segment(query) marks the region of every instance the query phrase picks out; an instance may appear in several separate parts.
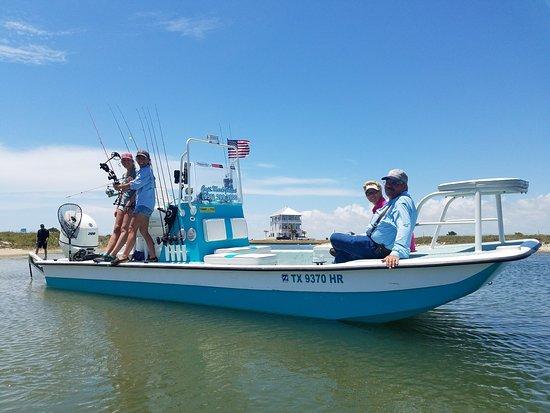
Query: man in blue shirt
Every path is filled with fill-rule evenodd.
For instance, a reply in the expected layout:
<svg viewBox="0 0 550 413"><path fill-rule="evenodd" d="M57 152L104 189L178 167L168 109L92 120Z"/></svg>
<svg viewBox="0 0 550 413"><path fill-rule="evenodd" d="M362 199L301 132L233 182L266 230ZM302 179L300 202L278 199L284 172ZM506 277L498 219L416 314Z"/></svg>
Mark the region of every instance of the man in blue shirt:
<svg viewBox="0 0 550 413"><path fill-rule="evenodd" d="M384 188L389 200L385 207L379 209L373 217L367 229L366 235L354 235L339 233L334 233L330 240L332 244L331 254L335 256L335 263L341 263L353 260L380 258L390 268L396 267L399 263L400 258L408 258L410 253L410 243L417 217L416 208L414 202L408 193L408 177L404 171L399 169L391 169L383 179L386 183Z"/></svg>

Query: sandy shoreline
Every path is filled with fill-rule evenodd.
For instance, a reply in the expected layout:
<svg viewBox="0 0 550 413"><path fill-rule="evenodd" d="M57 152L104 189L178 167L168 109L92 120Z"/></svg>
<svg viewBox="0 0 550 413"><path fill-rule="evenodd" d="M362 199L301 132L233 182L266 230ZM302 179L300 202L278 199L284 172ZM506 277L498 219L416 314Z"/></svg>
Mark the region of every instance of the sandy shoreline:
<svg viewBox="0 0 550 413"><path fill-rule="evenodd" d="M20 249L6 248L0 248L0 259L5 258L11 258L15 257L26 256L31 250ZM546 253L550 253L550 244L543 244L540 248L538 252ZM63 252L59 249L55 249L51 250L47 250L49 254L57 254ZM43 250L41 250L38 255L43 258Z"/></svg>
<svg viewBox="0 0 550 413"><path fill-rule="evenodd" d="M0 248L0 259L3 258L9 258L28 255L27 254L30 252L34 252L34 250L26 249L4 248ZM51 249L53 250L48 250L48 254L57 254L62 252L61 249ZM40 250L38 255L42 258L44 254L43 250Z"/></svg>

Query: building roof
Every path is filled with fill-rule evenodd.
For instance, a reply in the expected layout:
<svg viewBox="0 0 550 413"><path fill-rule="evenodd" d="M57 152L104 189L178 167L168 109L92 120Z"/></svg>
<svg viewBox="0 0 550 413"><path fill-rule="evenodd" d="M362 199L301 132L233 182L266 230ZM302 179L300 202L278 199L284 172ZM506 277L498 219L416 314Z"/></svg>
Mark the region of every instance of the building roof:
<svg viewBox="0 0 550 413"><path fill-rule="evenodd" d="M281 215L294 216L301 216L302 214L297 211L285 206L284 208L280 210L275 212L271 215L269 216L272 217Z"/></svg>

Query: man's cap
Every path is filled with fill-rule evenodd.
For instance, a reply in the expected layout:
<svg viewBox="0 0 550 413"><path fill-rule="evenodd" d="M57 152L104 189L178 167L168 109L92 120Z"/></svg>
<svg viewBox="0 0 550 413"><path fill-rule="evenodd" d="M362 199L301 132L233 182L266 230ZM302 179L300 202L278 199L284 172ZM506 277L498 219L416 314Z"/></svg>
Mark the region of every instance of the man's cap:
<svg viewBox="0 0 550 413"><path fill-rule="evenodd" d="M382 188L380 184L376 181L374 181L370 180L372 181L367 181L363 184L363 188L365 192L370 189L373 189L381 192Z"/></svg>
<svg viewBox="0 0 550 413"><path fill-rule="evenodd" d="M133 160L133 155L131 153L125 152L127 153L122 153L120 157L122 158L120 159L126 159Z"/></svg>
<svg viewBox="0 0 550 413"><path fill-rule="evenodd" d="M150 156L148 152L149 151L143 150L139 150L136 155L136 157L142 156L145 157L150 160Z"/></svg>
<svg viewBox="0 0 550 413"><path fill-rule="evenodd" d="M393 169L388 172L386 176L381 178L382 180L393 179L400 181L405 184L408 184L408 177L404 170L398 169Z"/></svg>
<svg viewBox="0 0 550 413"><path fill-rule="evenodd" d="M40 227L44 227L45 225L44 224L40 224Z"/></svg>

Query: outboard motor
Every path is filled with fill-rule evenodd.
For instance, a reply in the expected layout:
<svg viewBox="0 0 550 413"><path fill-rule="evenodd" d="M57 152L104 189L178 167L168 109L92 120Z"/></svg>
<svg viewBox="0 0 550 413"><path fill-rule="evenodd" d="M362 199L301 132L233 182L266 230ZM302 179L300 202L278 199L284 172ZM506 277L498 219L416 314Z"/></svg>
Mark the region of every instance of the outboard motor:
<svg viewBox="0 0 550 413"><path fill-rule="evenodd" d="M82 261L91 259L96 256L96 248L98 248L99 242L98 226L93 218L86 214L84 214L79 206L75 204L63 204L58 211L58 218L61 228L59 243L63 253L70 260Z"/></svg>

